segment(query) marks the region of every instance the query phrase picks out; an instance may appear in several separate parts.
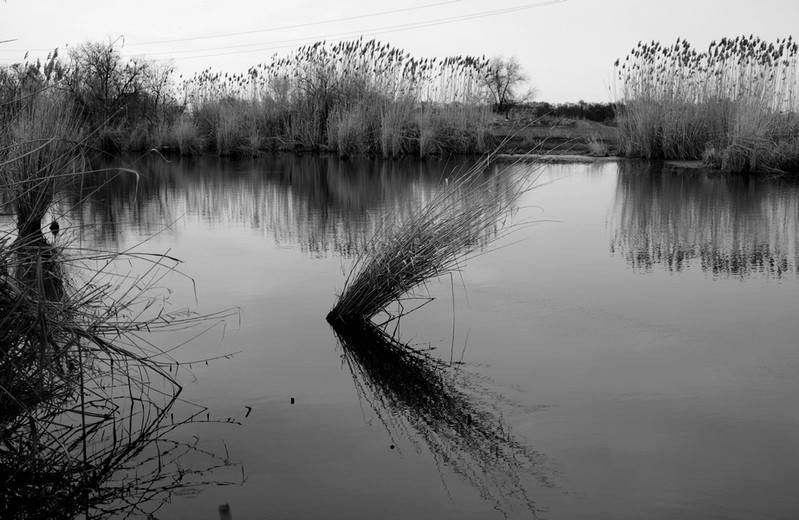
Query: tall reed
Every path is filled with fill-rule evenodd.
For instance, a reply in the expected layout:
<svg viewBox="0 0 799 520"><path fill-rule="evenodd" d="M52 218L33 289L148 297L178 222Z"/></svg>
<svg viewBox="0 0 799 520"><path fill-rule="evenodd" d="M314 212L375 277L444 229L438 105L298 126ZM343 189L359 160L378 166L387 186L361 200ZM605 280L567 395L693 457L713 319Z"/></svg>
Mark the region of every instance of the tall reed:
<svg viewBox="0 0 799 520"><path fill-rule="evenodd" d="M181 116L175 123L172 129L173 134L173 138L181 155L186 156L196 155L201 153L203 148L203 140L199 132L197 124L186 116Z"/></svg>
<svg viewBox="0 0 799 520"><path fill-rule="evenodd" d="M352 148L352 121L358 119L366 125L353 150L341 150L343 156L357 152L389 156L426 150L430 153L483 153L486 149L471 142L466 149L460 134L463 124L477 132L484 125L481 113L473 108L491 106L483 79L491 66L485 57L461 56L439 58L419 58L383 42L360 39L337 43L317 42L251 67L246 73L232 74L207 69L175 86L172 68L139 59L125 59L112 43L88 43L74 49L65 62L54 52L45 63L26 63L0 68L0 101L19 98L21 92L32 92L58 84L64 87L65 93L83 116L83 125L93 138L92 146L108 151L160 148L178 144L169 131L180 119L192 118L204 146L222 155L237 153L257 154L262 149L338 150L340 144ZM426 139L422 147L418 116L430 108L434 106L432 121L442 116L444 120L435 122L435 139ZM459 126L450 125L453 112L462 120ZM431 125L430 113L420 121ZM452 137L440 135L450 131L456 132ZM334 125L345 124L341 133ZM341 144L337 136L347 136Z"/></svg>
<svg viewBox="0 0 799 520"><path fill-rule="evenodd" d="M83 144L81 140L82 128L80 120L76 118L70 103L57 92L47 92L30 97L24 101L6 130L0 165L3 174L0 178L0 186L12 202L17 221L18 240L36 242L42 241L41 229L43 220L57 193L79 172L86 168L86 156L82 152Z"/></svg>
<svg viewBox="0 0 799 520"><path fill-rule="evenodd" d="M159 285L165 273L174 272L174 260L166 256L81 249L62 237L55 223L50 227L51 240L42 233L43 218L52 213L67 181L80 177L87 169L79 125L70 106L52 89L16 100L4 126L0 128L2 201L15 217L13 224L0 226L0 452L0 516L4 518L106 518L129 514L148 514L173 490L196 482L177 461L182 452L211 456L210 467L230 464L168 435L181 423L199 416L199 407L182 418L175 408L182 387L168 368L177 361L144 337L141 332L208 324L208 320L222 320L224 313L208 317L167 310ZM125 276L116 269L137 260L147 264L141 276Z"/></svg>
<svg viewBox="0 0 799 520"><path fill-rule="evenodd" d="M426 153L481 153L487 150L484 141L487 94L480 81L488 67L488 60L466 56L450 57L442 60L412 58L408 53L377 41L358 40L331 44L322 42L303 47L285 57L273 57L271 61L251 67L246 74L224 74L207 69L188 80L183 85L187 107L197 118L224 100L250 103L258 118L271 121L268 138L281 143L282 147L315 150L334 150L344 157L355 153L382 154L387 157L422 150ZM207 136L217 131L211 124ZM422 124L435 133L422 129Z"/></svg>
<svg viewBox="0 0 799 520"><path fill-rule="evenodd" d="M417 299L413 292L431 279L459 270L465 258L488 247L490 243L513 229L508 220L518 199L533 186L534 177L530 171L523 175L491 174L489 158L464 173L447 178L439 190L407 219L395 222L389 217L375 234L370 245L356 259L335 305L326 318L330 323L347 323L352 321L367 320L382 312L386 312L389 306L406 298Z"/></svg>
<svg viewBox="0 0 799 520"><path fill-rule="evenodd" d="M623 61L616 60L618 111L617 115L621 145L628 156L675 159L707 159L724 169L737 171L778 170L795 158L776 152L782 149L780 142L797 138L799 99L799 45L790 37L770 43L753 36L741 36L712 42L706 51L696 52L687 41L678 39L674 45L662 45L657 42L639 43Z"/></svg>

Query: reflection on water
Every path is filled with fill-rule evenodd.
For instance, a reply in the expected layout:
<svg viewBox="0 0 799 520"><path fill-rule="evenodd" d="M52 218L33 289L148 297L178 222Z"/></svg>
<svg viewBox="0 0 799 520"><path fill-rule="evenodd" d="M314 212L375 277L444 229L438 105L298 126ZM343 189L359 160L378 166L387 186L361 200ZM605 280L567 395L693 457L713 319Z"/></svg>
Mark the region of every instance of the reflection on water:
<svg viewBox="0 0 799 520"><path fill-rule="evenodd" d="M429 355L400 342L370 322L354 321L334 329L343 352L343 358L351 372L360 398L367 401L394 441L399 436L421 439L436 459L439 466L447 466L480 491L482 497L495 501L499 510L504 511L512 498L534 513L537 509L521 477L525 474L534 475L540 485L549 485L548 477L540 466L542 456L513 437L503 424L496 402L500 397L489 393L476 379Z"/></svg>
<svg viewBox="0 0 799 520"><path fill-rule="evenodd" d="M735 176L712 175L696 171L677 170L661 164L620 161L611 227L612 231L611 251L624 257L633 267L648 270L659 264L673 272L697 265L713 275L745 277L755 273L776 277L799 273L799 247L797 223L799 219L799 186L793 182Z"/></svg>
<svg viewBox="0 0 799 520"><path fill-rule="evenodd" d="M326 156L287 156L233 161L207 157L166 161L158 157L146 157L132 165L140 175L116 170L83 177L81 188L62 201L62 206L81 212L72 216L97 243L115 243L133 225L141 238L161 232L180 219L192 218L211 228L246 227L268 236L280 244L295 246L308 253L319 255L334 253L349 256L363 250L388 213L401 220L432 195L445 176L468 167L471 163L369 160L342 161ZM693 265L720 276L745 276L755 273L777 276L799 273L797 227L799 212L799 187L793 181L716 175L678 169L655 163L624 161L618 163L618 179L611 223L611 252L625 258L635 269L651 269L657 264L676 272Z"/></svg>
<svg viewBox="0 0 799 520"><path fill-rule="evenodd" d="M84 178L86 202L71 224L88 224L96 239L111 249L162 231L153 244L189 261L204 306L243 308L242 328L224 340L200 342L202 356L235 349L243 354L218 367L200 369L186 396L222 416L235 416L246 402L254 411L240 429L222 433L232 456L246 462L248 483L168 503L164 518L202 517L228 501L238 517L348 518L353 517L500 518L495 504L511 518L526 518L547 509L550 518L699 518L730 511L729 518L796 516L797 504L789 489L799 471L795 450L796 324L789 311L799 289L795 283L774 283L766 277L793 277L797 270L797 190L790 182L667 170L660 166L622 162L595 169L572 165L547 168L556 179L519 205L518 218L549 218L559 221L466 265L467 309L458 300L458 335L468 334L471 375L408 349L376 329L339 332L338 349L323 318L342 276L342 258L360 252L391 209L407 213L429 198L449 170L446 164L286 156L228 161L206 158L138 163L141 174ZM451 317L448 286L429 289L443 298L403 322L403 336L448 345ZM546 487L553 464L571 493ZM508 388L517 388L524 412L499 398ZM673 276L637 276L626 262L636 269L671 269ZM611 258L605 221L611 210ZM707 309L708 298L730 303ZM758 312L764 301L772 302L767 313ZM531 415L543 402L554 405ZM63 204L82 198L75 192Z"/></svg>
<svg viewBox="0 0 799 520"><path fill-rule="evenodd" d="M72 208L78 200L87 199L77 220L92 230L95 240L114 243L129 226L137 226L140 236L149 236L159 232L181 218L199 219L203 224L212 227L245 226L269 235L280 244L296 245L306 252L317 254L337 253L348 254L361 249L381 223L383 214L390 209L398 215L407 214L443 180L443 176L464 168L467 164L451 164L435 161L387 161L364 159L343 162L328 156L272 156L262 159L233 161L214 158L174 159L168 162L158 157L147 157L132 165L141 175L122 171L100 172L84 179L82 189L68 198Z"/></svg>

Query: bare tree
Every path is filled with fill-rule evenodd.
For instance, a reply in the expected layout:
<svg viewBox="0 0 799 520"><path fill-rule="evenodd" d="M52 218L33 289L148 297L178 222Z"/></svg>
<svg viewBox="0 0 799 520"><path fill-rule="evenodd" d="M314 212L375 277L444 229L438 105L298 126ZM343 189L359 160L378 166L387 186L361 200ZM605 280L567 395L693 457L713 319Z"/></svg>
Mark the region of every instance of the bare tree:
<svg viewBox="0 0 799 520"><path fill-rule="evenodd" d="M173 113L179 105L175 97L174 68L171 63L157 62L152 61L146 63L142 71L141 84L144 90L141 101L142 116L151 123L160 123L169 116L170 108Z"/></svg>
<svg viewBox="0 0 799 520"><path fill-rule="evenodd" d="M489 70L483 80L483 84L488 90L496 112L503 113L508 117L510 110L518 104L533 100L535 93L535 89L529 89L525 92L520 92L529 79L515 55L507 60L500 55L491 59L489 63Z"/></svg>
<svg viewBox="0 0 799 520"><path fill-rule="evenodd" d="M140 60L124 58L112 42L105 43L89 42L71 50L70 54L71 62L71 72L67 79L67 86L81 109L97 124L124 117L123 111L142 90L142 80L147 64Z"/></svg>

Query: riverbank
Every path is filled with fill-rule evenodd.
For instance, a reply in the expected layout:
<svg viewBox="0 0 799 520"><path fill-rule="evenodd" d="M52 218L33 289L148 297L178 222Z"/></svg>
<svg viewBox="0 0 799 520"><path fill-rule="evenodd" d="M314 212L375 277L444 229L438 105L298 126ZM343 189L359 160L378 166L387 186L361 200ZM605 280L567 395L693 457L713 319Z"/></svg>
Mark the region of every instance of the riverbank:
<svg viewBox="0 0 799 520"><path fill-rule="evenodd" d="M491 134L496 144L498 153L507 154L531 154L549 157L553 156L594 157L603 157L619 155L618 131L614 123L603 123L587 120L563 118L549 116L537 117L523 114L513 115L509 118L495 114L491 123Z"/></svg>
<svg viewBox="0 0 799 520"><path fill-rule="evenodd" d="M497 154L517 155L521 154L543 158L542 160L564 160L579 161L588 158L620 156L618 132L614 122L602 123L588 120L552 117L512 116L508 118L502 115L491 115L488 122L487 139ZM299 153L320 151L333 153L338 151L333 147L324 147L320 150L307 150L300 147L286 146L260 148L254 151L253 155L278 152L292 152ZM180 153L179 146L160 146L158 151ZM479 156L487 150L476 149L472 153ZM461 151L458 155L469 154ZM447 155L444 151L438 155Z"/></svg>

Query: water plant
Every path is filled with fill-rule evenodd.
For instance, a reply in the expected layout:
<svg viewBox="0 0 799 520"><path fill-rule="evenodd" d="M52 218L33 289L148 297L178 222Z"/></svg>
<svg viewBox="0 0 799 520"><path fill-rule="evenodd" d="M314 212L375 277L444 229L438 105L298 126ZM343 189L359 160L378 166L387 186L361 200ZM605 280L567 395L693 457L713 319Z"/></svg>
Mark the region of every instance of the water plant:
<svg viewBox="0 0 799 520"><path fill-rule="evenodd" d="M512 175L506 166L499 172L491 171L493 164L490 156L467 171L454 174L446 179L437 191L406 219L387 218L376 232L371 241L357 257L334 307L326 318L331 324L367 320L388 309L391 304L419 298L414 292L429 280L459 270L467 256L485 251L489 244L514 229L510 222L515 205L523 194L533 187L535 166L531 166L522 174Z"/></svg>
<svg viewBox="0 0 799 520"><path fill-rule="evenodd" d="M18 233L17 240L30 243L40 243L44 240L41 233L42 221L58 191L63 188L76 173L86 169L86 158L82 148L82 129L80 120L76 119L70 103L57 92L47 92L31 97L19 107L5 129L3 150L0 159L3 171L0 182L5 195L10 198L16 216Z"/></svg>
<svg viewBox="0 0 799 520"><path fill-rule="evenodd" d="M159 330L204 326L223 320L228 313L206 316L166 310L164 293L157 289L162 278L175 270L175 260L163 254L86 250L59 236L60 227L55 220L49 227L50 239L42 232L44 218L53 214L65 184L86 172L85 144L72 107L55 88L29 94L3 107L4 126L0 127L0 174L3 203L13 218L0 228L0 516L19 518L98 518L135 513L149 515L172 490L201 482L202 469L188 473L177 461L182 453L191 451L209 456L209 468L231 464L170 435L182 422L195 420L203 410L177 407L181 386L171 370L178 362L144 336ZM135 262L146 263L139 276L123 275L118 266Z"/></svg>
<svg viewBox="0 0 799 520"><path fill-rule="evenodd" d="M617 117L621 144L628 156L676 159L708 159L723 169L736 171L783 170L796 162L796 152L780 143L795 140L799 134L799 45L790 37L770 43L751 35L712 41L706 51L698 52L686 41L678 39L674 45L662 45L658 42L639 43L624 60L616 60L618 110Z"/></svg>
<svg viewBox="0 0 799 520"><path fill-rule="evenodd" d="M156 278L135 280L145 292L129 287L127 296L119 285L90 283L66 292L60 300L52 301L8 274L0 279L0 324L2 351L0 358L0 436L3 442L0 448L0 516L19 518L112 518L122 514L151 514L172 491L206 482L205 472L231 463L198 449L190 442L182 441L174 430L184 424L205 419L202 407L187 408L178 401L182 389L169 367L177 365L175 360L144 340L140 331L199 325L207 321L200 317L163 314L160 318L133 319L137 312L157 301L147 294ZM206 456L207 466L196 465L188 472L178 460L188 451ZM101 273L94 272L95 281L101 279Z"/></svg>

